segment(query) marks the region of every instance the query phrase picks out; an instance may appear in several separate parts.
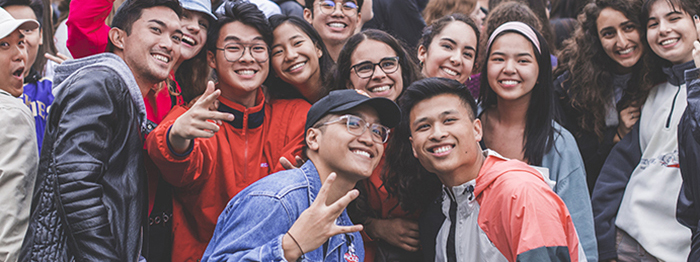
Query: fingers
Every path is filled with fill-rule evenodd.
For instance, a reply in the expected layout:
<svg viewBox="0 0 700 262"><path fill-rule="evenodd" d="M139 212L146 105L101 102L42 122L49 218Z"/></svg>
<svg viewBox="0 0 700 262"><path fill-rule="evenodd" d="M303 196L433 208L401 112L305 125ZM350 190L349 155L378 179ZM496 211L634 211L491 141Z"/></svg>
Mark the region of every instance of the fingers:
<svg viewBox="0 0 700 262"><path fill-rule="evenodd" d="M341 213L353 200L359 196L359 192L357 189L353 189L348 192L342 197L332 204L331 207L334 212Z"/></svg>
<svg viewBox="0 0 700 262"><path fill-rule="evenodd" d="M204 93L193 106L193 108L196 107L201 107L209 109L214 103L222 91L218 90L214 90L214 88L211 81L210 81Z"/></svg>
<svg viewBox="0 0 700 262"><path fill-rule="evenodd" d="M305 161L300 157L302 156L297 156L299 155L295 156L296 163L297 163L296 167L301 167L304 163Z"/></svg>
<svg viewBox="0 0 700 262"><path fill-rule="evenodd" d="M280 157L279 161L281 166L286 170L294 169L295 167L292 163L283 156L284 157Z"/></svg>
<svg viewBox="0 0 700 262"><path fill-rule="evenodd" d="M692 55L694 59L694 64L695 62L696 67L700 67L700 41L696 41L692 44L694 45L694 50L692 51ZM700 38L700 34L699 32L699 36ZM700 30L700 28L697 29Z"/></svg>
<svg viewBox="0 0 700 262"><path fill-rule="evenodd" d="M318 202L325 205L325 201L326 201L329 189L336 178L336 174L337 173L333 172L328 175L328 176L325 181L322 181L322 186L316 198L312 204L313 205L315 205L317 201Z"/></svg>
<svg viewBox="0 0 700 262"><path fill-rule="evenodd" d="M57 54L57 56L54 56L48 53L46 53L45 52L44 57L59 64L63 63L64 62L69 59L69 58L64 55L60 54Z"/></svg>
<svg viewBox="0 0 700 262"><path fill-rule="evenodd" d="M337 226L331 231L332 235L342 234L347 233L359 232L359 231L363 230L363 226L359 224L358 225L348 226Z"/></svg>

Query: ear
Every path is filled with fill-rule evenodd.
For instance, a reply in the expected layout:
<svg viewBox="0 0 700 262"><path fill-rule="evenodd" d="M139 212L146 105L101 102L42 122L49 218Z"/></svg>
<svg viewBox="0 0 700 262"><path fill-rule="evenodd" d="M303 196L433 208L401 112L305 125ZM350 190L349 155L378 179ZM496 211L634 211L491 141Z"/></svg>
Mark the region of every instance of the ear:
<svg viewBox="0 0 700 262"><path fill-rule="evenodd" d="M316 128L309 128L306 133L306 141L308 149L314 152L318 152L319 148L319 138L322 134L320 130Z"/></svg>
<svg viewBox="0 0 700 262"><path fill-rule="evenodd" d="M427 54L427 49L425 46L421 45L418 47L417 56L421 64L422 65L425 61Z"/></svg>
<svg viewBox="0 0 700 262"><path fill-rule="evenodd" d="M109 40L115 47L123 51L124 49L125 44L126 32L118 28L114 27L108 31Z"/></svg>
<svg viewBox="0 0 700 262"><path fill-rule="evenodd" d="M417 152L414 147L413 140L411 136L409 136L409 141L410 141L413 154L414 157L417 158L418 158Z"/></svg>
<svg viewBox="0 0 700 262"><path fill-rule="evenodd" d="M483 133L482 125L480 119L476 118L473 123L474 129L474 137L476 142L477 140L477 143L481 141Z"/></svg>
<svg viewBox="0 0 700 262"><path fill-rule="evenodd" d="M313 16L312 12L308 8L304 8L303 13L303 17L308 23L313 25L312 20L313 22Z"/></svg>
<svg viewBox="0 0 700 262"><path fill-rule="evenodd" d="M209 66L213 69L217 69L216 67L215 54L211 51L207 51L207 62Z"/></svg>
<svg viewBox="0 0 700 262"><path fill-rule="evenodd" d="M40 29L39 31L40 37L39 41L39 45L43 45L43 29Z"/></svg>
<svg viewBox="0 0 700 262"><path fill-rule="evenodd" d="M321 58L323 56L323 52L322 51L320 47L319 49L319 47L315 45L315 47L317 54L318 58Z"/></svg>

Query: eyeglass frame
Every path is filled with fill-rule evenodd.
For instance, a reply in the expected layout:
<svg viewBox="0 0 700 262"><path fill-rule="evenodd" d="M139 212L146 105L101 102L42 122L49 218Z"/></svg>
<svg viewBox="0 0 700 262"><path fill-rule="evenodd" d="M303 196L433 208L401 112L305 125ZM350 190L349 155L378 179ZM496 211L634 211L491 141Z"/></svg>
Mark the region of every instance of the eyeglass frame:
<svg viewBox="0 0 700 262"><path fill-rule="evenodd" d="M340 7L341 13L349 17L355 17L359 11L359 6L354 2L347 0L348 1L343 1L343 3ZM330 15L334 13L337 9L337 5L336 1L330 0L322 0L313 5L319 6L321 13L328 15ZM323 8L322 4L326 2L332 2L334 5L332 11L329 12L331 13L326 13ZM355 4L355 8L352 9L354 10L346 10L353 13L349 14L348 14L344 11L343 6L344 8L346 3L351 3Z"/></svg>
<svg viewBox="0 0 700 262"><path fill-rule="evenodd" d="M374 123L370 123L358 116L350 114L345 114L336 119L332 120L319 124L315 125L314 128L318 128L322 126L337 123L341 121L346 120L345 126L347 131L351 134L359 137L367 131L369 127L377 126L384 130L386 134L383 138L375 136L373 132L371 135L373 141L379 143L387 143L389 135L391 130L387 127L383 125ZM361 125L363 129L358 133L354 133L351 128L350 124L350 118L355 118L365 123L365 125ZM381 139L383 141L378 141L377 139Z"/></svg>
<svg viewBox="0 0 700 262"><path fill-rule="evenodd" d="M381 59L378 63L374 63L367 61L362 62L351 66L351 70L353 70L358 77L364 79L370 78L374 75L376 68L377 65L379 65L380 70L386 74L390 74L396 72L400 66L399 59L398 55L394 57L385 57ZM359 74L357 67L364 64L372 64L372 73L369 75L364 77ZM387 72L380 64L386 60L390 60L391 59L395 59L396 65L397 63L396 68L392 71Z"/></svg>
<svg viewBox="0 0 700 262"><path fill-rule="evenodd" d="M264 63L268 61L269 61L270 53L270 48L266 45L268 44L260 43L248 43L236 42L234 43L229 43L227 44L222 48L215 47L216 50L219 50L224 52L224 57L227 61L232 63L237 62L242 58L245 54L246 49L250 50L248 52L253 59L257 62L260 63ZM239 45L243 47L243 52L242 50L241 54L239 58L231 61L227 55L226 48L231 45ZM261 46L265 48L266 50L265 60L260 61L255 58L252 51L254 46Z"/></svg>

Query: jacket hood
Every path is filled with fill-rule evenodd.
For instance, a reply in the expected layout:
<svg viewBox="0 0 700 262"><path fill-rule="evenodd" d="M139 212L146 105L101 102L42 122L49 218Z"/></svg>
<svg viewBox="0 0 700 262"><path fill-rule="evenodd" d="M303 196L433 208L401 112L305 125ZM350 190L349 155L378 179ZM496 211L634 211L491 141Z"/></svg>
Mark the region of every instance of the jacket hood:
<svg viewBox="0 0 700 262"><path fill-rule="evenodd" d="M55 70L54 80L53 82L55 87L53 91L55 96L61 92L64 86L64 82L72 75L82 70L89 70L104 67L111 69L124 81L128 89L132 99L139 109L139 122L141 125L141 131L144 132L147 128L146 108L141 91L130 69L124 61L118 56L112 53L106 52L95 55L73 60L66 61L58 66Z"/></svg>
<svg viewBox="0 0 700 262"><path fill-rule="evenodd" d="M494 151L487 150L488 155L486 157L478 175L474 192L476 196L480 195L483 191L492 185L498 179L502 176L514 171L518 171L518 176L527 175L533 175L546 184L548 184L543 175L538 172L537 170L523 162L516 160L510 160L503 157Z"/></svg>
<svg viewBox="0 0 700 262"><path fill-rule="evenodd" d="M662 67L662 70L666 76L668 82L676 86L679 86L685 83L684 72L691 69L695 68L694 61L691 61L669 67Z"/></svg>

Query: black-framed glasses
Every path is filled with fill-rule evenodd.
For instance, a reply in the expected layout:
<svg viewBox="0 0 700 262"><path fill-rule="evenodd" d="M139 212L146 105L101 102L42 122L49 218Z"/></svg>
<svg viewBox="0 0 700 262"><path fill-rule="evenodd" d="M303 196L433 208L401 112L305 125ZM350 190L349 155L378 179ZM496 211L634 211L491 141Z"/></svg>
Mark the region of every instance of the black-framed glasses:
<svg viewBox="0 0 700 262"><path fill-rule="evenodd" d="M369 126L372 136L374 142L383 143L387 142L390 131L389 128L380 124L372 124L368 123L363 119L357 116L347 114L349 115L344 115L334 120L329 121L316 126L317 127L323 126L343 121L346 121L346 128L349 133L357 136L361 136L367 129Z"/></svg>
<svg viewBox="0 0 700 262"><path fill-rule="evenodd" d="M343 3L340 6L341 12L347 16L352 17L353 17L357 14L358 6L354 2L348 1ZM320 8L322 13L329 15L333 13L336 9L337 2L330 0L324 0L317 3Z"/></svg>
<svg viewBox="0 0 700 262"><path fill-rule="evenodd" d="M269 55L268 48L266 44L258 43L251 44L241 43L229 43L224 46L224 48L215 48L218 50L224 51L224 56L227 61L232 62L236 62L240 60L244 55L247 48L251 56L256 61L260 63L264 63L269 59Z"/></svg>
<svg viewBox="0 0 700 262"><path fill-rule="evenodd" d="M376 66L379 65L380 69L386 74L390 74L391 73L396 72L399 67L399 56L395 57L386 57L381 59L379 63L373 63L368 61L357 64L352 66L351 69L353 69L358 77L363 78L370 78L374 74Z"/></svg>

